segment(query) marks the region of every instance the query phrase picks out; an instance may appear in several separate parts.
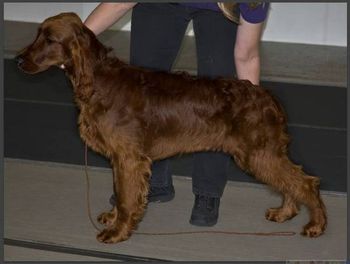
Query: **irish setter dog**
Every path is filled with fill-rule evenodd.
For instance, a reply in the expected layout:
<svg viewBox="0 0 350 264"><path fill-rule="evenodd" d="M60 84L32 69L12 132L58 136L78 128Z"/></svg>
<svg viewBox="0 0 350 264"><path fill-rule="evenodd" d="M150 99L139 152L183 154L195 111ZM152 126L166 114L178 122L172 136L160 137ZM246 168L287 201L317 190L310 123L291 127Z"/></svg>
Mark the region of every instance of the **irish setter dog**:
<svg viewBox="0 0 350 264"><path fill-rule="evenodd" d="M181 153L204 151L222 151L231 155L241 169L253 175L262 182L268 184L283 195L283 204L278 208L267 209L266 218L271 221L284 222L298 214L300 204L304 204L309 210L311 220L303 228L302 234L309 237L317 237L324 232L327 222L325 207L319 195L319 179L305 174L300 166L294 165L287 156L287 147L289 140L286 130L286 117L279 103L266 90L245 80L219 78L215 79L193 77L184 73L156 72L126 64L115 57L109 55L110 50L102 45L75 13L63 13L47 19L41 24L35 41L21 52L17 58L19 67L26 73L34 74L55 66L62 68L71 81L74 89L75 101L80 111L78 123L81 137L85 143L95 151L109 158L113 169L114 192L117 193L117 205L110 211L100 215L97 220L106 226L104 230L96 236L98 240L105 243L114 243L128 239L142 217L147 203L148 186L151 162Z"/></svg>

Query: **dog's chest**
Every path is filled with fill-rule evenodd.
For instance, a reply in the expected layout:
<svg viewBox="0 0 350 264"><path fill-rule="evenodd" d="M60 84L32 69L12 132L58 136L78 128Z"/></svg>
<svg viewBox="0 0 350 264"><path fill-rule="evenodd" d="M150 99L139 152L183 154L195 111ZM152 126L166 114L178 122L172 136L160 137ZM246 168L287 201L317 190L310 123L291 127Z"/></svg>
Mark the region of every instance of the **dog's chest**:
<svg viewBox="0 0 350 264"><path fill-rule="evenodd" d="M106 154L106 146L104 137L103 128L96 118L86 112L82 111L79 116L79 130L81 138L82 138L89 147L91 147L94 151L99 152L102 154Z"/></svg>

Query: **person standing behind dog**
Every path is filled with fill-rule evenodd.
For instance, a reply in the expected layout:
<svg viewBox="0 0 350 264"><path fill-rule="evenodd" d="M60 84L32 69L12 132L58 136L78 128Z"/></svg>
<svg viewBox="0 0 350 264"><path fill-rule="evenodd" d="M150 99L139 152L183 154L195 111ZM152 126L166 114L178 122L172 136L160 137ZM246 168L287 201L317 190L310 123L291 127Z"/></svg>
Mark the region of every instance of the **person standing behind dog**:
<svg viewBox="0 0 350 264"><path fill-rule="evenodd" d="M179 50L189 22L192 20L196 44L197 58L197 75L209 77L233 77L235 71L238 79L247 79L255 84L259 84L260 74L260 66L259 45L264 22L266 18L269 5L268 3L229 3L102 3L97 6L85 21L85 25L97 35L105 30L121 18L129 9L133 8L131 24L130 64L155 70L170 71ZM194 153L194 166L192 178L195 201L190 220L191 224L199 226L212 226L217 223L219 212L220 199L223 193L227 180L226 170L231 157L223 153L209 152ZM148 198L149 202L164 202L172 200L175 194L169 164L169 159L155 162L152 166L152 173ZM115 197L111 196L111 203L115 203Z"/></svg>

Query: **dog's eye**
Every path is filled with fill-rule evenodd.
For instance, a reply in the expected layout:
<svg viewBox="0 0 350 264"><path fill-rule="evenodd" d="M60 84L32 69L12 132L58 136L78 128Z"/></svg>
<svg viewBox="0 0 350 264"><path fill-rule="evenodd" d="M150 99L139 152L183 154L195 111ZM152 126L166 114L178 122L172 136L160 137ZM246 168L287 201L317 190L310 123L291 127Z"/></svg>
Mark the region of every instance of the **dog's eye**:
<svg viewBox="0 0 350 264"><path fill-rule="evenodd" d="M46 38L46 42L49 44L51 44L55 43L55 41L49 38Z"/></svg>

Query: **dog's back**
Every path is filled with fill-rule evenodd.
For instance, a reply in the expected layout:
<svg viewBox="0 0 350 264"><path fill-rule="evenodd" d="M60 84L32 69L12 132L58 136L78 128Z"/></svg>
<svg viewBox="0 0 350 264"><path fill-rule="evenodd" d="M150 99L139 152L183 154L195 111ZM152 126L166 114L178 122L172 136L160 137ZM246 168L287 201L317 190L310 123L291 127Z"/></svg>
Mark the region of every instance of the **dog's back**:
<svg viewBox="0 0 350 264"><path fill-rule="evenodd" d="M283 203L281 207L267 210L266 218L273 221L282 222L292 218L298 213L300 203L306 204L310 213L310 221L303 229L303 234L310 237L316 237L323 233L327 225L326 211L318 191L319 179L305 174L300 167L292 163L287 156L288 137L285 131L286 119L278 102L265 90L246 81L223 79L196 78L183 74L172 74L161 72L154 72L125 64L115 58L106 58L107 49L101 44L90 30L85 27L77 15L70 13L65 13L46 20L41 27L50 30L50 42L41 30L33 44L23 51L19 65L25 72L36 73L45 70L51 66L62 66L72 82L76 101L80 109L79 124L81 137L89 146L107 156L113 165L115 191L118 191L118 202L111 212L103 214L101 223L108 226L96 237L100 242L111 243L122 241L128 238L142 216L145 208L152 160L164 158L178 153L210 150L226 152L234 158L239 167L251 173L259 180L268 184L283 194Z"/></svg>

